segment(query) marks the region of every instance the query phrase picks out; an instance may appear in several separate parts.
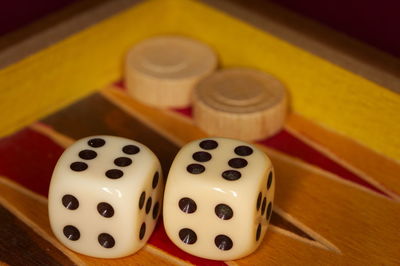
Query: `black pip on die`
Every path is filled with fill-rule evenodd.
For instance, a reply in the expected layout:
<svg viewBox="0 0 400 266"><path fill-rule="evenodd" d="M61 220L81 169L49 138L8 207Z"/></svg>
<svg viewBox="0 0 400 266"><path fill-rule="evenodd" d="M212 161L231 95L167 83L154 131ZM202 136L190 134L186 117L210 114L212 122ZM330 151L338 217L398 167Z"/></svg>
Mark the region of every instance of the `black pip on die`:
<svg viewBox="0 0 400 266"><path fill-rule="evenodd" d="M66 150L60 158L53 173L49 191L49 217L52 230L57 238L70 249L86 255L103 258L114 258L126 256L135 252L145 245L156 224L161 208L163 193L163 180L159 161L152 151L145 146L135 141L119 137L109 136L94 136L79 140Z"/></svg>
<svg viewBox="0 0 400 266"><path fill-rule="evenodd" d="M262 241L271 217L275 186L275 178L273 168L270 160L264 153L248 143L236 140L223 138L210 138L194 141L184 146L177 155L173 163L168 176L164 197L164 225L168 236L179 248L191 254L201 257L216 260L234 260L245 256L256 250Z"/></svg>

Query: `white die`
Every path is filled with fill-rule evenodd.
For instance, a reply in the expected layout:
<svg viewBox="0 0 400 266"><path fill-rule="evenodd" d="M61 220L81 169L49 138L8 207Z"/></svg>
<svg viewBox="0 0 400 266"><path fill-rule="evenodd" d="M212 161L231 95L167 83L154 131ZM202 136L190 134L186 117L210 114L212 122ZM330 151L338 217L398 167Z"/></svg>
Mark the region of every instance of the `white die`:
<svg viewBox="0 0 400 266"><path fill-rule="evenodd" d="M201 257L216 260L233 260L246 256L255 250L260 244L266 231L271 215L275 188L274 171L270 160L264 153L252 145L238 140L223 138L209 138L194 141L184 146L177 155L170 170L167 180L164 197L164 225L168 236L179 248L191 254Z"/></svg>
<svg viewBox="0 0 400 266"><path fill-rule="evenodd" d="M110 136L94 136L81 139L65 150L55 167L50 185L48 206L51 228L57 238L70 249L86 255L103 258L114 258L126 256L135 252L145 245L154 228L161 210L163 193L163 180L159 161L152 151L142 144L125 138Z"/></svg>

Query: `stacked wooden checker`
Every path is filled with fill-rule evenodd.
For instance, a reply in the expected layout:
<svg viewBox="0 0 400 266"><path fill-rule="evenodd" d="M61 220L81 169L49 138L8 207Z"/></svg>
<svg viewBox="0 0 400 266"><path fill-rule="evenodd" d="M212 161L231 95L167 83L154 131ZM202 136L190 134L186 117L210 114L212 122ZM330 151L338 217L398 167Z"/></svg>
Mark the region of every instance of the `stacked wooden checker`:
<svg viewBox="0 0 400 266"><path fill-rule="evenodd" d="M270 75L253 69L243 68L234 68L214 72L217 65L217 57L211 48L201 42L180 36L159 36L144 40L135 46L128 54L125 67L126 75L125 79L128 92L131 96L146 104L158 107L167 107L182 108L193 104L195 121L198 126L211 135L235 138L247 141L262 139L274 135L282 128L286 114L287 104L287 94L283 85L276 79Z"/></svg>
<svg viewBox="0 0 400 266"><path fill-rule="evenodd" d="M191 104L191 93L193 88L199 80L213 72L217 65L217 57L213 50L207 45L195 40L179 36L159 36L144 40L138 44L128 53L125 68L126 75L125 79L127 88L130 95L142 102L151 105L159 107L185 107Z"/></svg>
<svg viewBox="0 0 400 266"><path fill-rule="evenodd" d="M201 81L195 89L194 94L193 108L195 121L198 126L211 135L215 135L240 139L248 141L260 139L271 136L278 132L282 127L284 122L287 106L287 94L285 88L282 83L272 76L263 72L251 69L243 68L233 68L219 71Z"/></svg>

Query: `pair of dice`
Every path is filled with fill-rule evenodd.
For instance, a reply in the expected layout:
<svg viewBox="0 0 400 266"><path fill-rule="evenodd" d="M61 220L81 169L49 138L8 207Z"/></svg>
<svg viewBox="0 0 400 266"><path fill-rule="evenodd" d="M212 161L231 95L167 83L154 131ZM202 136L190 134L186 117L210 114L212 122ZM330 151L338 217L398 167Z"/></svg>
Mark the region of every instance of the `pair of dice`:
<svg viewBox="0 0 400 266"><path fill-rule="evenodd" d="M243 257L254 251L261 243L271 216L274 193L275 179L272 165L268 157L254 146L237 140L222 138L212 138L197 140L185 145L177 155L170 169L164 192L164 181L159 161L152 151L144 145L135 141L119 137L109 136L95 136L79 140L65 151L55 167L49 190L49 215L51 227L56 237L70 249L86 255L103 258L116 258L130 255L143 247L151 235L163 206L164 224L167 234L174 244L183 250L196 256L217 260L231 260Z"/></svg>

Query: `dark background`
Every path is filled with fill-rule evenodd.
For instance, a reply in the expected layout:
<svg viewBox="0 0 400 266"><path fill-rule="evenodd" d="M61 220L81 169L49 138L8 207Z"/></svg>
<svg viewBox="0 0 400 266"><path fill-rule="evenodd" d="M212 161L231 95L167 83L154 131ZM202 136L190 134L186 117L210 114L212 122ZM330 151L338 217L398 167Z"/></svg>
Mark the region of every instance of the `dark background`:
<svg viewBox="0 0 400 266"><path fill-rule="evenodd" d="M326 1L320 0L270 0L273 2L319 22L336 30L344 33L398 57L400 57L400 1L396 0L330 0ZM63 8L75 2L83 2L91 0L14 0L12 1L0 1L0 36L27 25L38 19ZM264 2L260 0L260 5Z"/></svg>

